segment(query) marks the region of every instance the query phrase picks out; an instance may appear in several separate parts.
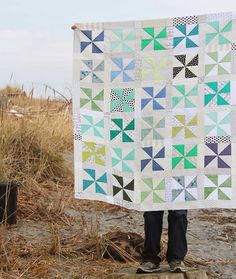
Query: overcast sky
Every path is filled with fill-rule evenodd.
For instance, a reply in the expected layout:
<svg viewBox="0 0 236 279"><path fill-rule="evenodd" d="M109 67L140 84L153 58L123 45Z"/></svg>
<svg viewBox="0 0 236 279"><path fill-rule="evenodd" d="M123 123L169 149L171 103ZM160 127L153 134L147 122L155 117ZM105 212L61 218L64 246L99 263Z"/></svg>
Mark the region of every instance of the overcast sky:
<svg viewBox="0 0 236 279"><path fill-rule="evenodd" d="M236 11L236 0L145 0L66 0L43 0L39 1L31 0L0 0L1 5L0 14L0 88L8 84L13 72L13 77L10 83L20 85L35 82L48 84L61 91L65 88L66 84L71 84L72 74L72 57L73 33L70 28L73 23L78 22L113 21L148 19L152 19L195 14L200 14L229 11Z"/></svg>

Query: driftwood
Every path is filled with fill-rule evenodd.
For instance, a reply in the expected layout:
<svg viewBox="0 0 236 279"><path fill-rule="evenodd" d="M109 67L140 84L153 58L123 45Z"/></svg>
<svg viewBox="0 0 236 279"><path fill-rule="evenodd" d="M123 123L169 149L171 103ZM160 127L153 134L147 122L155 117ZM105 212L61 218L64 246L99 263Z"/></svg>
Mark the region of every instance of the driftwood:
<svg viewBox="0 0 236 279"><path fill-rule="evenodd" d="M109 258L113 260L125 262L135 262L137 263L140 259L144 241L142 237L138 234L130 232L122 232L119 231L115 232L111 232L95 238L89 239L86 243L82 243L75 248L75 253L92 254L96 254L98 258Z"/></svg>
<svg viewBox="0 0 236 279"><path fill-rule="evenodd" d="M125 261L124 260L119 250L115 248L119 246L120 250L120 251L124 251L134 259L136 260L140 260L142 250L144 241L142 237L138 234L130 232L126 233L117 231L119 232L114 232L108 233L104 235L104 238L110 240L107 244L107 246L103 255L104 258L111 258L115 260L121 261Z"/></svg>

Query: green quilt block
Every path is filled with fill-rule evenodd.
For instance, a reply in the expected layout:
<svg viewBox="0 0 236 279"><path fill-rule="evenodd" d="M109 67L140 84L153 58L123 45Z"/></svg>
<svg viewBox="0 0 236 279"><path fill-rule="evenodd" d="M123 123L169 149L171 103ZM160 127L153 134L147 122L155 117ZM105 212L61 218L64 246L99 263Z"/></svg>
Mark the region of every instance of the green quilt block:
<svg viewBox="0 0 236 279"><path fill-rule="evenodd" d="M101 116L99 117L95 117L90 115L82 114L81 117L81 131L84 136L92 136L104 139L104 120Z"/></svg>
<svg viewBox="0 0 236 279"><path fill-rule="evenodd" d="M196 201L198 198L197 180L197 176L192 176L186 175L184 176L176 176L172 177L171 182L171 187L172 201L180 202L191 201Z"/></svg>
<svg viewBox="0 0 236 279"><path fill-rule="evenodd" d="M110 109L111 112L130 112L134 111L135 103L135 90L131 88L116 88L111 90L111 94Z"/></svg>
<svg viewBox="0 0 236 279"><path fill-rule="evenodd" d="M222 175L208 174L210 175L205 175L204 186L204 198L207 200L231 200L232 196L232 179L230 175Z"/></svg>
<svg viewBox="0 0 236 279"><path fill-rule="evenodd" d="M208 22L206 26L205 44L208 45L224 45L231 44L232 28L233 25L232 20L228 20L230 21L216 21Z"/></svg>
<svg viewBox="0 0 236 279"><path fill-rule="evenodd" d="M110 47L110 51L113 53L126 52L124 53L134 52L135 50L136 35L134 30L132 29L124 29L118 28L110 31L109 36L110 40L109 41Z"/></svg>
<svg viewBox="0 0 236 279"><path fill-rule="evenodd" d="M192 25L186 24L182 25L178 25L174 27L174 31L173 46L175 48L194 48L198 47L199 43L199 24L194 24Z"/></svg>
<svg viewBox="0 0 236 279"><path fill-rule="evenodd" d="M112 117L111 121L110 140L113 141L125 142L129 143L130 142L134 142L134 136L135 124L135 120L133 119L114 118L113 118Z"/></svg>
<svg viewBox="0 0 236 279"><path fill-rule="evenodd" d="M179 145L173 145L172 148L172 169L178 168L183 169L195 169L197 168L197 164L198 146L196 145L190 145L192 144L187 145L181 144L177 144Z"/></svg>
<svg viewBox="0 0 236 279"><path fill-rule="evenodd" d="M212 81L214 82L209 82L205 84L204 93L204 105L207 106L226 106L230 105L231 84L231 82L229 81L222 81L216 82L218 81Z"/></svg>
<svg viewBox="0 0 236 279"><path fill-rule="evenodd" d="M113 147L112 150L112 167L115 169L124 173L133 173L134 171L135 149L126 149L117 147Z"/></svg>
<svg viewBox="0 0 236 279"><path fill-rule="evenodd" d="M167 48L167 38L168 40L167 33L167 29L166 27L162 28L146 27L148 28L143 28L143 32L141 43L141 50L152 50L157 51L166 50Z"/></svg>
<svg viewBox="0 0 236 279"><path fill-rule="evenodd" d="M165 116L161 115L161 113L158 113L153 116L151 116L143 117L141 120L141 140L161 140L165 138Z"/></svg>
<svg viewBox="0 0 236 279"><path fill-rule="evenodd" d="M105 166L105 156L106 154L105 145L96 143L94 142L83 142L82 151L82 162L85 164L90 164L94 166L97 165L101 166Z"/></svg>
<svg viewBox="0 0 236 279"><path fill-rule="evenodd" d="M196 114L180 114L176 115L173 115L172 132L172 138L182 138L180 139L189 138L195 138L197 137L198 127L198 118Z"/></svg>
<svg viewBox="0 0 236 279"><path fill-rule="evenodd" d="M80 93L80 108L86 109L94 111L98 111L102 112L104 108L104 89L100 90L89 88L83 88L82 86Z"/></svg>
<svg viewBox="0 0 236 279"><path fill-rule="evenodd" d="M166 185L165 178L156 178L148 177L150 178L146 178L142 179L141 186L141 202L144 202L149 203L147 202L156 203L164 203L165 201L165 193Z"/></svg>
<svg viewBox="0 0 236 279"><path fill-rule="evenodd" d="M165 80L167 75L168 75L168 71L167 66L170 62L170 58L168 57L160 57L151 56L147 57L144 57L142 60L142 68L140 69L141 73L141 80L144 81L161 81Z"/></svg>
<svg viewBox="0 0 236 279"><path fill-rule="evenodd" d="M84 177L83 182L83 191L92 193L94 192L97 194L107 195L107 173L92 169L84 169L83 176Z"/></svg>
<svg viewBox="0 0 236 279"><path fill-rule="evenodd" d="M198 85L189 83L190 84L185 83L187 84L179 84L173 85L172 92L172 108L196 108L198 103Z"/></svg>
<svg viewBox="0 0 236 279"><path fill-rule="evenodd" d="M232 56L231 51L222 51L224 50L221 51L207 52L205 56L205 76L216 76L227 75L231 74L232 67L231 63L232 59Z"/></svg>
<svg viewBox="0 0 236 279"><path fill-rule="evenodd" d="M231 112L224 111L221 111L217 112L208 112L205 114L205 118L204 125L205 136L230 136L231 134Z"/></svg>

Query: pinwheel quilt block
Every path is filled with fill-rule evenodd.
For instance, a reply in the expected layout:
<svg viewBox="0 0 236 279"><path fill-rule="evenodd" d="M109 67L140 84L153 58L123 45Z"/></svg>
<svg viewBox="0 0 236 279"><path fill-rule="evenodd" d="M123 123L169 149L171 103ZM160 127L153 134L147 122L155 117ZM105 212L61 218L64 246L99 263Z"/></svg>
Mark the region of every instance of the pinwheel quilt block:
<svg viewBox="0 0 236 279"><path fill-rule="evenodd" d="M236 208L236 12L225 12L208 15L194 15L162 19L116 22L79 23L74 26L73 96L74 150L75 198L100 201L139 211L149 211L206 208Z"/></svg>

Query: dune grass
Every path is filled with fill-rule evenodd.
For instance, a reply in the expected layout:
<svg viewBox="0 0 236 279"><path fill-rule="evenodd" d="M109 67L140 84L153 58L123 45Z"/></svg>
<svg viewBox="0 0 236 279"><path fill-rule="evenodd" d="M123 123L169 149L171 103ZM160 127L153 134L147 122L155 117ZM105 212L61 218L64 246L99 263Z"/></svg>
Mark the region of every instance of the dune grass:
<svg viewBox="0 0 236 279"><path fill-rule="evenodd" d="M2 112L0 120L0 162L1 168L5 172L0 175L0 179L5 179L25 181L29 176L39 182L46 179L53 180L63 177L66 173L63 164L63 160L62 153L72 149L72 128L70 111L59 112L59 108L66 105L61 101L34 99L21 93L17 89L18 96L9 99L9 107Z"/></svg>

